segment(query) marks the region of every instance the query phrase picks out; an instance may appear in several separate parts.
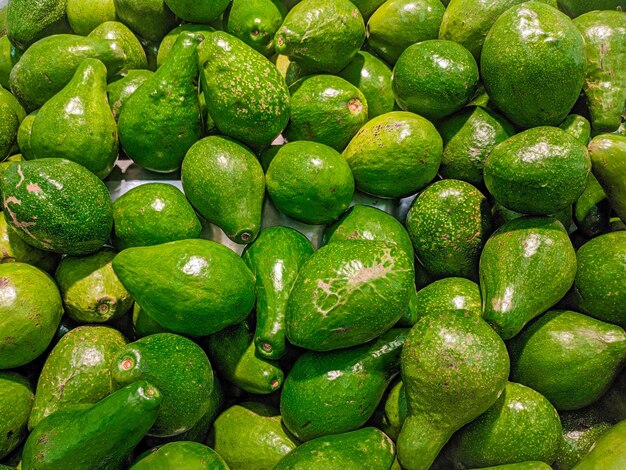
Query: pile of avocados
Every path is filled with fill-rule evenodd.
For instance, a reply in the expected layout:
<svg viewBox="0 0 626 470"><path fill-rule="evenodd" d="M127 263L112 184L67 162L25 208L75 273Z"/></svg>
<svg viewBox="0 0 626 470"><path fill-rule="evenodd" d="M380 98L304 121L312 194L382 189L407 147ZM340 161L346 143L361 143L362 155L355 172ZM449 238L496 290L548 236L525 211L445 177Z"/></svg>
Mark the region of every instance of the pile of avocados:
<svg viewBox="0 0 626 470"><path fill-rule="evenodd" d="M30 470L626 470L626 0L10 0L0 2L0 468Z"/></svg>

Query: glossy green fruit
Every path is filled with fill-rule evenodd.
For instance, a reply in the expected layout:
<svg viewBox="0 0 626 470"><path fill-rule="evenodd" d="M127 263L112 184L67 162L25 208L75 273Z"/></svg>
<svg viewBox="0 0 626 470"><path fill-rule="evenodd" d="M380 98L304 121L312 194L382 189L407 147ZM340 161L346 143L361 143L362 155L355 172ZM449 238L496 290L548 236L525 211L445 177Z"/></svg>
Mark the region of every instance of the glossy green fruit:
<svg viewBox="0 0 626 470"><path fill-rule="evenodd" d="M182 32L189 31L200 35L206 38L215 30L211 26L203 24L192 24L186 23L172 29L163 39L158 46L157 59L156 67L160 67L165 62L178 38Z"/></svg>
<svg viewBox="0 0 626 470"><path fill-rule="evenodd" d="M379 428L396 442L407 415L407 405L406 396L402 380L398 380L390 386L387 395L381 403L383 407L383 426Z"/></svg>
<svg viewBox="0 0 626 470"><path fill-rule="evenodd" d="M268 57L275 55L274 44L274 36L283 23L287 10L280 0L234 0L224 16L224 31L238 38L260 53Z"/></svg>
<svg viewBox="0 0 626 470"><path fill-rule="evenodd" d="M589 153L591 157L593 173L604 190L615 212L622 221L626 221L626 182L623 176L626 169L626 136L606 134L602 134L594 138L589 145Z"/></svg>
<svg viewBox="0 0 626 470"><path fill-rule="evenodd" d="M87 3L82 0L67 0L66 11L67 15L67 19L72 30L77 34L86 36L98 26L106 22L116 20L116 13L114 0L92 0Z"/></svg>
<svg viewBox="0 0 626 470"><path fill-rule="evenodd" d="M2 36L0 39L0 86L9 89L9 78L11 70L19 58L19 52L10 42L7 36Z"/></svg>
<svg viewBox="0 0 626 470"><path fill-rule="evenodd" d="M164 333L171 332L162 326L142 309L136 302L133 307L132 318L134 336L137 339L159 333Z"/></svg>
<svg viewBox="0 0 626 470"><path fill-rule="evenodd" d="M147 70L129 70L124 77L108 85L107 90L108 100L114 117L117 121L123 105L138 88L142 85L152 76L154 72Z"/></svg>
<svg viewBox="0 0 626 470"><path fill-rule="evenodd" d="M35 110L26 116L22 121L18 129L17 140L17 145L21 153L22 158L19 161L32 159L30 143L30 139L32 130L32 126L34 123L38 110ZM8 164L4 169L8 168ZM8 160L3 163L6 163L10 160Z"/></svg>
<svg viewBox="0 0 626 470"><path fill-rule="evenodd" d="M626 430L626 421L623 421L613 427L600 438L592 449L574 468L574 470L602 470L606 469L617 470L626 466L626 444L623 437Z"/></svg>
<svg viewBox="0 0 626 470"><path fill-rule="evenodd" d="M20 122L18 116L12 107L8 103L0 102L0 158L3 159L9 157L16 141L18 134L18 130L20 126Z"/></svg>
<svg viewBox="0 0 626 470"><path fill-rule="evenodd" d="M0 102L7 104L14 110L18 117L20 124L26 116L26 112L25 110L11 91L0 86Z"/></svg>
<svg viewBox="0 0 626 470"><path fill-rule="evenodd" d="M229 468L222 458L212 449L202 444L195 442L181 441L166 444L160 447L153 449L133 462L128 470L168 470L179 469L202 470L227 470Z"/></svg>
<svg viewBox="0 0 626 470"><path fill-rule="evenodd" d="M581 0L558 0L558 4L559 8L573 18L588 12L595 10L619 10L623 11L626 7L626 1L622 0L598 0L590 4L591 3Z"/></svg>
<svg viewBox="0 0 626 470"><path fill-rule="evenodd" d="M177 17L188 22L197 23L210 23L222 14L229 4L229 0L164 0L167 5Z"/></svg>
<svg viewBox="0 0 626 470"><path fill-rule="evenodd" d="M415 302L416 302L417 319L421 319L425 316L439 314L453 310L458 311L468 312L480 317L482 313L481 308L481 295L479 286L475 283L465 278L451 277L436 281L421 289L417 293Z"/></svg>
<svg viewBox="0 0 626 470"><path fill-rule="evenodd" d="M366 23L369 18L386 0L353 0L352 3L354 3L360 11Z"/></svg>
<svg viewBox="0 0 626 470"><path fill-rule="evenodd" d="M574 205L574 217L577 227L587 236L592 238L601 234L609 231L609 224L611 208L605 192L592 172L589 176L586 188Z"/></svg>
<svg viewBox="0 0 626 470"><path fill-rule="evenodd" d="M576 138L582 143L586 145L588 144L591 134L591 125L589 121L586 117L576 114L571 114L566 117L566 119L558 126Z"/></svg>
<svg viewBox="0 0 626 470"><path fill-rule="evenodd" d="M176 25L176 17L173 12L169 9L164 0L114 0L115 8L118 18L139 36L149 41L158 42Z"/></svg>
<svg viewBox="0 0 626 470"><path fill-rule="evenodd" d="M0 372L0 412L2 416L0 420L0 458L4 459L9 454L27 437L28 432L27 427L27 423L33 403L34 395L31 387L29 383L25 378L18 374L13 372Z"/></svg>
<svg viewBox="0 0 626 470"><path fill-rule="evenodd" d="M525 217L526 215L509 209L496 202L492 208L492 212L494 220L494 224L497 229L506 223L518 218ZM548 215L560 222L568 233L572 230L573 216L572 206L568 206L555 214Z"/></svg>
<svg viewBox="0 0 626 470"><path fill-rule="evenodd" d="M126 58L123 69L120 75L129 70L138 69L146 69L148 66L146 53L140 41L131 30L122 23L118 21L108 21L96 27L87 37L94 38L107 39L118 43L122 48L126 54Z"/></svg>
<svg viewBox="0 0 626 470"><path fill-rule="evenodd" d="M7 224L3 211L0 215L0 263L20 262L32 265L50 273L54 272L60 257L56 254L38 249L26 243L15 231L12 227Z"/></svg>
<svg viewBox="0 0 626 470"><path fill-rule="evenodd" d="M69 33L71 30L66 17L66 0L45 0L35 3L30 0L11 0L10 4L7 10L7 34L12 44L21 50L25 50L35 42L50 35L61 33Z"/></svg>

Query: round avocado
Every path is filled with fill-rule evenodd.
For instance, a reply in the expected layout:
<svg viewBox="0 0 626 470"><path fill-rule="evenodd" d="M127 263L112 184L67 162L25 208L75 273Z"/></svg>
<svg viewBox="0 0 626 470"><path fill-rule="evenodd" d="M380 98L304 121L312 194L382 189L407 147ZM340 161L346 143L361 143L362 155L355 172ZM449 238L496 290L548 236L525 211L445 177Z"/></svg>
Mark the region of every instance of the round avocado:
<svg viewBox="0 0 626 470"><path fill-rule="evenodd" d="M160 447L151 450L137 458L130 467L129 470L170 470L174 469L183 470L228 470L229 468L224 460L213 450L207 446L200 443L187 441L180 441L166 444Z"/></svg>
<svg viewBox="0 0 626 470"><path fill-rule="evenodd" d="M28 435L27 424L28 418L31 412L34 396L32 389L28 381L20 375L14 372L8 372L2 371L0 374L0 459L3 459L17 447Z"/></svg>

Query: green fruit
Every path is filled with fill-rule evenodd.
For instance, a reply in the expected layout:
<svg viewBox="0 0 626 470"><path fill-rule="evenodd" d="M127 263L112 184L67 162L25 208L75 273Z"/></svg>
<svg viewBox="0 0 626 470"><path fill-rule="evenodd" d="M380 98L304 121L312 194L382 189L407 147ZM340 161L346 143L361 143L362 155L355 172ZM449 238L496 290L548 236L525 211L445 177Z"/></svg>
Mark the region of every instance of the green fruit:
<svg viewBox="0 0 626 470"><path fill-rule="evenodd" d="M16 141L20 124L19 118L15 111L8 103L0 102L0 159L4 160L9 157Z"/></svg>
<svg viewBox="0 0 626 470"><path fill-rule="evenodd" d="M188 22L197 23L210 23L222 14L229 4L229 0L164 0L167 5L177 17Z"/></svg>
<svg viewBox="0 0 626 470"><path fill-rule="evenodd" d="M290 87L291 99L291 114L289 123L283 134L286 140L291 142L304 140L317 142L331 147L338 151L342 151L368 119L368 105L364 95L359 89L342 78L331 75L313 75L299 80Z"/></svg>
<svg viewBox="0 0 626 470"><path fill-rule="evenodd" d="M433 124L420 116L406 112L392 112L377 117L367 122L355 136L344 151L343 155L353 172L357 189L376 196L388 198L404 197L415 193L424 187L435 178L441 161L443 145L442 140Z"/></svg>
<svg viewBox="0 0 626 470"><path fill-rule="evenodd" d="M54 271L59 260L58 255L53 253L37 249L26 243L7 222L3 211L0 215L0 263L20 262L32 265L50 273Z"/></svg>
<svg viewBox="0 0 626 470"><path fill-rule="evenodd" d="M131 30L122 23L115 21L108 21L99 25L90 33L88 37L93 38L106 39L118 42L126 54L126 60L122 73L128 70L139 69L146 69L148 65L145 51L141 43Z"/></svg>
<svg viewBox="0 0 626 470"><path fill-rule="evenodd" d="M35 110L23 119L18 129L17 140L17 144L22 156L22 161L32 159L31 143L30 142L32 129L38 110ZM7 159L4 163L10 161ZM8 168L8 164L4 169Z"/></svg>
<svg viewBox="0 0 626 470"><path fill-rule="evenodd" d="M141 456L130 466L129 470L165 470L178 469L201 470L228 470L228 466L220 456L212 449L202 444L196 442L183 441L164 444L166 445L151 450L147 455Z"/></svg>
<svg viewBox="0 0 626 470"><path fill-rule="evenodd" d="M558 6L566 13L573 18L588 12L595 10L608 10L612 9L624 11L626 8L626 2L623 0L597 0L592 3L582 0L558 0Z"/></svg>
<svg viewBox="0 0 626 470"><path fill-rule="evenodd" d="M423 191L414 201L407 215L406 226L414 246L416 256L427 271L436 278L447 277L463 277L478 280L478 263L482 249L492 231L491 211L487 200L483 194L470 184L457 180L443 180L435 183Z"/></svg>
<svg viewBox="0 0 626 470"><path fill-rule="evenodd" d="M509 221L526 216L525 214L510 210L496 202L493 206L492 211L495 226L497 229ZM567 206L566 208L554 214L548 216L559 221L568 232L570 232L573 221L573 217L572 206Z"/></svg>
<svg viewBox="0 0 626 470"><path fill-rule="evenodd" d="M224 31L238 38L257 51L267 57L274 55L274 36L283 23L287 10L279 0L234 0L224 16Z"/></svg>
<svg viewBox="0 0 626 470"><path fill-rule="evenodd" d="M523 462L510 464L498 465L496 466L483 468L482 470L552 470L551 466L543 462L533 461L529 462Z"/></svg>
<svg viewBox="0 0 626 470"><path fill-rule="evenodd" d="M126 459L155 421L162 398L160 391L146 381L140 381L115 392L94 405L83 405L57 412L44 419L30 435L25 444L22 459L22 469L27 470L86 469L112 469L121 468Z"/></svg>
<svg viewBox="0 0 626 470"><path fill-rule="evenodd" d="M171 30L163 39L158 46L157 61L157 66L160 67L165 61L169 55L176 41L181 33L185 31L189 31L201 35L205 38L213 32L215 32L213 28L207 25L197 24L184 24Z"/></svg>
<svg viewBox="0 0 626 470"><path fill-rule="evenodd" d="M136 302L133 307L132 318L134 336L138 339L141 338L159 333L164 333L171 332L164 328L141 308Z"/></svg>
<svg viewBox="0 0 626 470"><path fill-rule="evenodd" d="M129 70L124 77L108 85L107 90L108 100L114 117L117 121L123 105L133 93L153 75L153 72L148 70Z"/></svg>
<svg viewBox="0 0 626 470"><path fill-rule="evenodd" d="M352 2L358 8L366 22L370 17L386 0L352 0Z"/></svg>
<svg viewBox="0 0 626 470"><path fill-rule="evenodd" d="M588 120L583 116L575 114L571 114L558 126L562 129L577 139L586 146L589 141L591 133L591 126Z"/></svg>
<svg viewBox="0 0 626 470"><path fill-rule="evenodd" d="M451 277L436 281L421 289L417 292L416 301L417 320L429 315L440 314L444 312L457 311L469 312L479 317L481 316L481 296L479 286L475 283L465 278Z"/></svg>
<svg viewBox="0 0 626 470"><path fill-rule="evenodd" d="M588 152L584 144L568 133L560 129L551 127L537 127L516 135L496 146L485 161L484 172L485 185L497 201L507 208L521 213L543 215L553 214L573 204L585 189L591 166Z"/></svg>
<svg viewBox="0 0 626 470"><path fill-rule="evenodd" d="M395 384L392 385L385 400L381 404L383 405L384 413L383 419L385 424L382 430L395 441L397 441L398 436L408 413L407 408L406 396L402 380L398 380Z"/></svg>
<svg viewBox="0 0 626 470"><path fill-rule="evenodd" d="M43 0L36 2L29 0L11 0L7 10L7 35L12 44L21 50L25 50L35 42L48 36L60 33L70 33L71 29L66 16L66 0Z"/></svg>
<svg viewBox="0 0 626 470"><path fill-rule="evenodd" d="M208 335L243 321L254 307L254 276L237 255L223 245L207 240L184 240L150 247L129 248L119 253L113 261L113 268L124 285L146 312L165 328L178 333L199 336Z"/></svg>
<svg viewBox="0 0 626 470"><path fill-rule="evenodd" d="M33 402L34 395L29 383L25 378L14 372L0 372L0 412L2 417L0 420L0 458L4 459L9 454L27 437L28 431L26 426Z"/></svg>
<svg viewBox="0 0 626 470"><path fill-rule="evenodd" d="M304 142L293 142L281 147L269 166L266 177L268 194L274 204L280 211L297 220L309 224L324 224L334 221L350 206L354 192L354 179L348 164L337 151L323 144L303 141Z"/></svg>
<svg viewBox="0 0 626 470"><path fill-rule="evenodd" d="M414 278L413 261L398 245L382 242L354 240L334 242L319 249L306 263L301 270L290 294L286 315L286 336L293 345L316 351L325 351L358 345L374 339L393 326L406 311Z"/></svg>
<svg viewBox="0 0 626 470"><path fill-rule="evenodd" d="M158 387L163 397L156 421L148 433L157 436L171 436L185 432L195 425L203 416L211 405L211 393L213 385L213 372L207 356L201 348L189 339L170 333L161 333L142 338L122 348L111 362L111 373L114 381L122 387L135 382L146 380Z"/></svg>
<svg viewBox="0 0 626 470"><path fill-rule="evenodd" d="M183 161L181 181L187 197L191 203L205 219L219 226L232 241L243 244L252 242L257 236L261 228L261 216L265 190L263 170L255 155L246 147L233 140L219 136L210 136L199 141L190 148Z"/></svg>
<svg viewBox="0 0 626 470"><path fill-rule="evenodd" d="M589 153L591 157L592 169L594 175L604 190L615 212L621 220L626 222L626 181L623 176L626 169L626 136L604 134L594 138L589 145Z"/></svg>
<svg viewBox="0 0 626 470"><path fill-rule="evenodd" d="M492 329L481 319L469 313L450 311L422 318L411 330L403 348L401 361L403 381L407 399L408 413L397 441L399 463L408 470L428 469L441 449L456 431L485 412L496 400L507 383L509 371L509 360L504 343Z"/></svg>
<svg viewBox="0 0 626 470"><path fill-rule="evenodd" d="M370 18L367 25L368 35L368 44L382 59L391 64L395 63L405 49L416 43L437 38L445 9L444 5L438 0L388 0L381 5Z"/></svg>
<svg viewBox="0 0 626 470"><path fill-rule="evenodd" d="M168 7L164 0L114 0L115 9L117 14L121 21L125 24L139 36L149 41L158 42L176 25L176 17Z"/></svg>
<svg viewBox="0 0 626 470"><path fill-rule="evenodd" d="M13 67L19 59L19 52L10 42L7 36L2 36L0 39L0 86L9 89L10 87L9 81L10 73Z"/></svg>
<svg viewBox="0 0 626 470"><path fill-rule="evenodd" d="M588 237L593 237L609 231L610 206L605 193L602 187L594 175L590 173L585 190L578 199L574 205L574 216L577 227Z"/></svg>
<svg viewBox="0 0 626 470"><path fill-rule="evenodd" d="M557 126L567 116L577 100L584 81L585 55L584 41L576 28L568 17L551 6L533 0L511 8L504 13L496 20L485 39L481 55L481 75L490 100L518 127Z"/></svg>
<svg viewBox="0 0 626 470"><path fill-rule="evenodd" d="M86 3L84 0L67 0L66 13L67 11L67 19L73 31L77 34L86 36L98 26L106 22L116 20L116 13L114 0L93 0Z"/></svg>
<svg viewBox="0 0 626 470"><path fill-rule="evenodd" d="M626 373L622 371L612 385L606 394L600 399L599 404L600 408L604 415L608 417L613 422L618 422L626 419Z"/></svg>
<svg viewBox="0 0 626 470"><path fill-rule="evenodd" d="M114 382L109 368L110 364L127 342L121 333L109 327L95 326L83 326L71 330L61 338L47 358L38 381L32 412L28 421L29 429L33 429L46 417L60 410L68 409L73 405L95 403L116 391L118 387Z"/></svg>
<svg viewBox="0 0 626 470"><path fill-rule="evenodd" d="M356 55L365 40L365 27L363 19L357 7L351 2L347 0L303 0L290 10L274 39L276 53L285 55L310 72L323 72L333 74L337 73L349 64Z"/></svg>
<svg viewBox="0 0 626 470"><path fill-rule="evenodd" d="M618 470L626 465L626 443L623 437L626 430L626 421L622 421L603 434L598 440L593 448L574 468L576 470L606 470L604 469Z"/></svg>

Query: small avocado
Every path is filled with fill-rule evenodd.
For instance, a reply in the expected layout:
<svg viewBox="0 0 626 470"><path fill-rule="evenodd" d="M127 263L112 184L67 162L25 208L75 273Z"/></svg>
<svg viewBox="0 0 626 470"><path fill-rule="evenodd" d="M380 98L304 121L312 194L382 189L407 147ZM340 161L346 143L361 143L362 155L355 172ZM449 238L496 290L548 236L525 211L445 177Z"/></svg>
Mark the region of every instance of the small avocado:
<svg viewBox="0 0 626 470"><path fill-rule="evenodd" d="M39 40L48 36L61 33L70 33L71 29L66 14L66 0L42 0L35 3L31 0L12 0L8 2L7 15L7 29L6 34L13 45L23 51Z"/></svg>
<svg viewBox="0 0 626 470"><path fill-rule="evenodd" d="M171 30L163 39L158 46L157 59L156 65L159 67L165 62L179 36L182 32L189 31L201 35L205 38L214 31L214 28L203 24L190 24L186 23Z"/></svg>
<svg viewBox="0 0 626 470"><path fill-rule="evenodd" d="M10 42L7 36L2 36L0 39L0 86L6 89L10 89L10 81L9 83L10 72L19 59L21 54L19 52Z"/></svg>
<svg viewBox="0 0 626 470"><path fill-rule="evenodd" d="M559 126L560 128L576 138L585 145L589 143L591 132L591 125L589 121L586 117L576 114L569 114L566 118Z"/></svg>
<svg viewBox="0 0 626 470"><path fill-rule="evenodd" d="M589 153L591 157L592 167L592 172L604 190L611 205L617 215L622 221L626 223L626 180L623 175L626 170L626 136L606 134L602 134L594 138L589 145Z"/></svg>
<svg viewBox="0 0 626 470"><path fill-rule="evenodd" d="M222 14L229 4L229 0L164 0L167 5L176 16L181 19L191 23L210 23L216 19Z"/></svg>
<svg viewBox="0 0 626 470"><path fill-rule="evenodd" d="M597 0L592 3L590 3L584 0L558 0L558 4L559 8L571 17L574 18L594 10L613 10L624 11L626 8L626 0Z"/></svg>
<svg viewBox="0 0 626 470"><path fill-rule="evenodd" d="M576 225L583 233L586 236L592 238L609 231L611 207L604 190L592 172L589 176L586 188L574 205L574 210L573 212Z"/></svg>
<svg viewBox="0 0 626 470"><path fill-rule="evenodd" d="M30 140L33 126L38 110L35 110L24 117L18 128L17 139L17 145L21 153L22 158L19 161L29 160L33 159L32 158L31 145ZM6 164L10 160L8 159L2 163ZM4 169L8 168L8 163Z"/></svg>
<svg viewBox="0 0 626 470"><path fill-rule="evenodd" d="M152 76L154 72L147 70L128 70L124 77L108 85L107 92L109 104L114 117L117 121L123 104L129 99L136 90Z"/></svg>
<svg viewBox="0 0 626 470"><path fill-rule="evenodd" d="M280 0L234 0L224 14L224 31L238 38L260 53L268 57L275 55L274 44L274 36L282 24L287 13L287 9Z"/></svg>
<svg viewBox="0 0 626 470"><path fill-rule="evenodd" d="M213 450L207 446L196 442L180 441L166 444L162 446L151 450L137 458L128 469L131 470L172 470L176 469L180 470L184 469L189 470L228 470L229 468L224 460Z"/></svg>
<svg viewBox="0 0 626 470"><path fill-rule="evenodd" d="M176 17L173 12L169 9L164 0L114 0L115 11L120 20L139 36L146 40L158 43L177 24Z"/></svg>
<svg viewBox="0 0 626 470"><path fill-rule="evenodd" d="M122 23L118 21L107 21L97 26L87 37L94 38L106 39L117 42L122 48L126 54L126 59L122 73L128 70L139 69L146 69L148 66L146 53L140 41L130 29Z"/></svg>
<svg viewBox="0 0 626 470"><path fill-rule="evenodd" d="M437 314L444 312L448 312L452 310L467 312L480 317L482 313L481 308L481 299L480 288L476 283L464 278L456 277L450 277L433 282L419 290L416 295L416 303L417 321L425 316Z"/></svg>
<svg viewBox="0 0 626 470"><path fill-rule="evenodd" d="M496 202L492 208L492 213L494 221L494 226L497 228L512 220L526 216L525 214L510 210ZM573 214L572 206L568 206L563 209L555 213L548 216L555 219L561 223L568 233L572 230Z"/></svg>
<svg viewBox="0 0 626 470"><path fill-rule="evenodd" d="M603 434L597 441L595 445L587 455L583 457L579 463L572 469L576 470L618 470L626 467L626 442L623 435L626 431L626 421L622 421Z"/></svg>
<svg viewBox="0 0 626 470"><path fill-rule="evenodd" d="M34 396L33 391L27 379L15 372L8 372L2 371L0 374L0 414L2 417L0 420L0 459L4 459L8 455L27 437L28 432L26 424L32 408Z"/></svg>
<svg viewBox="0 0 626 470"><path fill-rule="evenodd" d="M59 261L60 256L54 253L38 249L26 243L7 222L4 213L0 211L0 263L4 263L17 262L29 264L49 273L53 273Z"/></svg>
<svg viewBox="0 0 626 470"><path fill-rule="evenodd" d="M383 412L383 425L380 429L395 441L397 441L398 436L408 413L407 406L406 396L402 380L398 379L390 385L387 395L381 403Z"/></svg>
<svg viewBox="0 0 626 470"><path fill-rule="evenodd" d="M82 0L67 0L66 12L68 21L71 28L76 34L86 36L97 27L102 24L109 21L115 21L117 17L115 7L114 0L93 0L87 3Z"/></svg>

